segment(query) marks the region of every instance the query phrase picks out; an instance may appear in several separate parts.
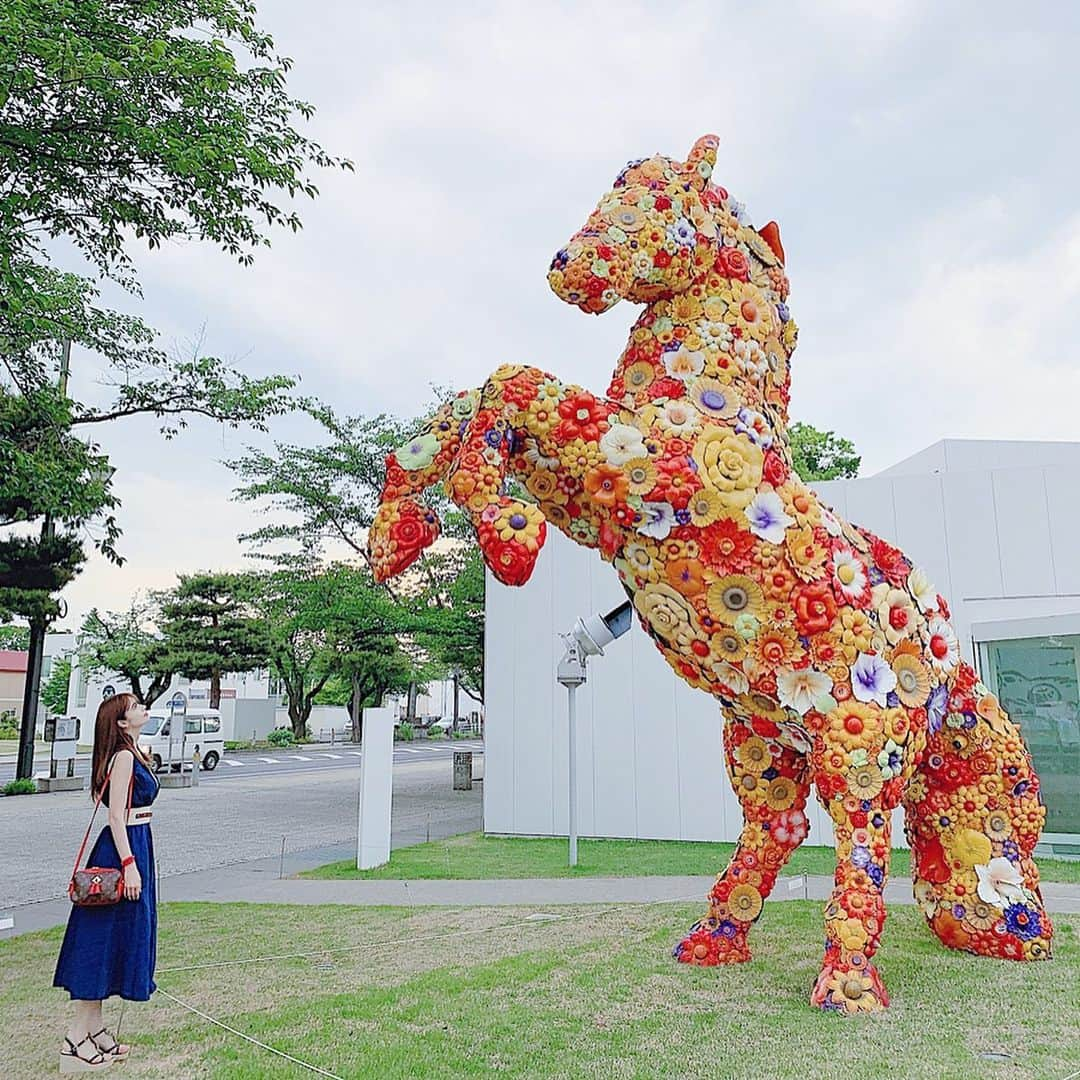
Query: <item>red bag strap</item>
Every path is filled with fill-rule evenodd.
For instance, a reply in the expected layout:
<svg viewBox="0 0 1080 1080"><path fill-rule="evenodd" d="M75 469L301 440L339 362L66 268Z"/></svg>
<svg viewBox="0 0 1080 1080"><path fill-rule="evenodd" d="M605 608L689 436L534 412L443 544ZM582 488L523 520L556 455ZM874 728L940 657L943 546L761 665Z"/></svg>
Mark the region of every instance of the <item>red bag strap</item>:
<svg viewBox="0 0 1080 1080"><path fill-rule="evenodd" d="M82 858L97 812L110 781L112 771L115 765L116 755L112 759L103 784L95 802L95 806L85 834L77 855L73 873L78 871ZM130 777L126 810L130 812L133 796L134 770L134 761L133 759L131 779Z"/></svg>

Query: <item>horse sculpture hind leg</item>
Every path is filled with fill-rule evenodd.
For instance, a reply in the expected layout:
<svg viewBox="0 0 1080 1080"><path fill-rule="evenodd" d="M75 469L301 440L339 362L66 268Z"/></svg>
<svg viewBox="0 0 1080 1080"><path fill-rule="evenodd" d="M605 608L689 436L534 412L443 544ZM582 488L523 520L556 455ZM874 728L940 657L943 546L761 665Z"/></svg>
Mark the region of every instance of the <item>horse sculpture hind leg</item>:
<svg viewBox="0 0 1080 1080"><path fill-rule="evenodd" d="M976 701L977 676L967 664L961 664L950 680L949 713L936 715L920 770L905 793L906 831L910 843L915 896L934 933L947 946L980 955L1017 960L1049 959L1054 928L1041 900L1038 870L1031 855L1046 817L1031 759L1018 730L989 694Z"/></svg>
<svg viewBox="0 0 1080 1080"><path fill-rule="evenodd" d="M805 755L773 739L756 734L749 721L729 718L724 729L725 755L728 772L743 809L744 825L736 850L711 891L709 913L692 927L672 953L681 962L708 966L743 962L751 959L747 939L752 923L757 919L782 867L807 834L808 825L804 810L810 790L809 764Z"/></svg>

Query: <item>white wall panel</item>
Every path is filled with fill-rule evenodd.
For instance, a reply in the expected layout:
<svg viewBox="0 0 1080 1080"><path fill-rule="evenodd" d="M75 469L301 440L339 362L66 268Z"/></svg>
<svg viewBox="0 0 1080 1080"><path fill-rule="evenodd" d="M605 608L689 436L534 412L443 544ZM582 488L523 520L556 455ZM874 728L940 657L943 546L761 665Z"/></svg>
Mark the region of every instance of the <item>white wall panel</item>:
<svg viewBox="0 0 1080 1080"><path fill-rule="evenodd" d="M1054 579L1050 542L1046 494L1042 469L1001 469L992 473L995 509L1004 596L1027 597L1053 595Z"/></svg>
<svg viewBox="0 0 1080 1080"><path fill-rule="evenodd" d="M846 518L855 524L863 527L884 538L895 537L896 529L893 501L893 482L888 479L871 478L863 481L847 483Z"/></svg>
<svg viewBox="0 0 1080 1080"><path fill-rule="evenodd" d="M1077 480L1076 470L1059 467L1051 467L1043 470L1043 477L1048 509L1050 542L1055 576L1055 593L1062 595L1080 596L1080 499L1076 498Z"/></svg>
<svg viewBox="0 0 1080 1080"><path fill-rule="evenodd" d="M950 572L954 594L949 601L954 607L967 598L1001 596L1003 589L997 535L997 522L994 510L992 475L988 472L946 474L942 476Z"/></svg>

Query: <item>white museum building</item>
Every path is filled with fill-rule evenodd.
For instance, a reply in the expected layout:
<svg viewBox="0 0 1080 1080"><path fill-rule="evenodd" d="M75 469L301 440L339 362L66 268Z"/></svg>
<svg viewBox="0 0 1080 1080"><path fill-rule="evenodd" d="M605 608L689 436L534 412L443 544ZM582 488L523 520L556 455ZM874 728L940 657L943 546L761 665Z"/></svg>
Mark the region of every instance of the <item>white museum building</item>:
<svg viewBox="0 0 1080 1080"><path fill-rule="evenodd" d="M895 544L925 570L948 601L964 653L1023 730L1041 777L1048 816L1043 842L1057 854L1080 853L1080 499L1080 443L944 440L871 477L815 484L822 499L839 513ZM735 841L741 828L741 811L728 783L722 754L719 703L680 681L634 619L632 630L590 663L588 682L578 693L578 828L582 836ZM566 691L554 680L562 650L559 638L579 617L608 611L626 600L615 571L594 552L577 546L552 528L531 580L519 590L488 580L486 608L486 702L484 828L489 834L566 835L568 827L568 731ZM831 843L831 825L814 800L810 807L811 843Z"/></svg>

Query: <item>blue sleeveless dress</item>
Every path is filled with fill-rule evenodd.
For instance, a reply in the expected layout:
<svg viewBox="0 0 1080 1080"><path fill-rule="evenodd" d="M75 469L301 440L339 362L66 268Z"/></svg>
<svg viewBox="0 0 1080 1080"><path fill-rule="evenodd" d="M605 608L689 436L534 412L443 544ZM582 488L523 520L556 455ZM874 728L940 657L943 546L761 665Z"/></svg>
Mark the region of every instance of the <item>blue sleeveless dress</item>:
<svg viewBox="0 0 1080 1080"><path fill-rule="evenodd" d="M128 841L143 883L141 895L137 901L124 899L115 904L98 907L73 906L58 959L53 985L69 990L72 999L92 1001L105 999L113 995L135 1001L147 1001L156 988L153 977L156 961L157 913L154 851L150 824L127 827ZM144 807L153 804L159 789L158 781L148 767L135 758L132 807ZM119 868L122 863L107 823L96 841L84 865ZM107 791L102 804L108 805Z"/></svg>

